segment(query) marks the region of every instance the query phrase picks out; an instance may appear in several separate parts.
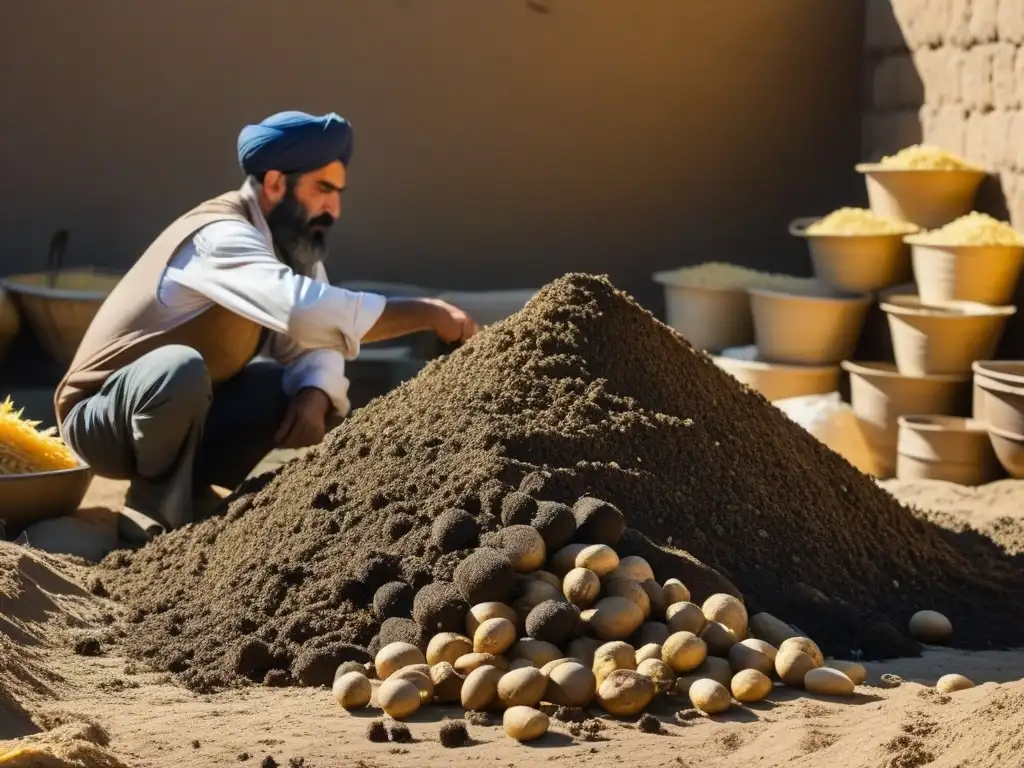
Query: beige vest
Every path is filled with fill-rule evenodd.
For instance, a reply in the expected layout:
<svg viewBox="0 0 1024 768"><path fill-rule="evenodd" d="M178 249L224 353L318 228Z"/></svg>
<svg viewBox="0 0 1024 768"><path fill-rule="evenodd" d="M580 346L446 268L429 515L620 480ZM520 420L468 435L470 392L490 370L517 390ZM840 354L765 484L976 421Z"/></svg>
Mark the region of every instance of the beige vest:
<svg viewBox="0 0 1024 768"><path fill-rule="evenodd" d="M258 353L262 332L261 326L216 304L185 323L156 299L162 274L179 247L205 225L222 220L249 221L245 204L239 192L230 192L201 204L178 219L162 232L116 286L101 306L89 327L66 374L56 389L54 403L58 424L62 423L74 405L98 391L110 375L156 348L171 344L190 346L202 355L214 383L230 379L242 370Z"/></svg>

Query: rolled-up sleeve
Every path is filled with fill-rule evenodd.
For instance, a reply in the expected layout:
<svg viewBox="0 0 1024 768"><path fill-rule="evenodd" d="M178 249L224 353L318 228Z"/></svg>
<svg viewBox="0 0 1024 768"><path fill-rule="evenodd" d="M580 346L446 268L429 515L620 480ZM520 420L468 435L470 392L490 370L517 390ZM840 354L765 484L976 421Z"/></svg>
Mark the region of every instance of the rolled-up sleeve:
<svg viewBox="0 0 1024 768"><path fill-rule="evenodd" d="M345 359L354 359L359 353L361 339L378 320L386 305L386 298L377 294L350 291L330 285L321 267L312 278L297 274L276 258L266 241L255 227L239 221L222 221L205 226L194 238L196 257L174 275L175 281L205 296L210 300L275 332L286 336L301 349L333 351Z"/></svg>

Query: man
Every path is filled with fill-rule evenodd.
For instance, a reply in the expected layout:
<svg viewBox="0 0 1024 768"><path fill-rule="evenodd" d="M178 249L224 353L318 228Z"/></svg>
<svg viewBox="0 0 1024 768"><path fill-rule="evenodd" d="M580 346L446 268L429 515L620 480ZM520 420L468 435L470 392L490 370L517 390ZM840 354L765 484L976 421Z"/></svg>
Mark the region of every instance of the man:
<svg viewBox="0 0 1024 768"><path fill-rule="evenodd" d="M178 527L194 519L194 501L212 485L234 488L271 449L313 446L323 438L329 419L349 413L344 361L356 358L362 344L429 329L447 343L461 342L476 333L475 323L456 307L433 299L394 299L332 287L323 268L328 232L339 216L353 144L351 124L334 113L318 116L289 110L243 128L238 139L238 158L247 178L241 189L209 200L174 221L149 247L101 305L55 395L55 410L63 439L101 476L132 480L121 531L145 538L166 527Z"/></svg>

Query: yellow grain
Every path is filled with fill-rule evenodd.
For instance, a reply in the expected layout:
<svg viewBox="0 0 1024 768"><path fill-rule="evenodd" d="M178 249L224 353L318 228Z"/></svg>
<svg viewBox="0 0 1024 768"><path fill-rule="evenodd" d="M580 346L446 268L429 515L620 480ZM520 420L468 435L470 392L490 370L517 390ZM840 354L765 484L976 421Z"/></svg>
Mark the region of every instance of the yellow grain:
<svg viewBox="0 0 1024 768"><path fill-rule="evenodd" d="M763 272L724 262L706 262L698 265L682 268L660 275L660 281L676 286L717 289L742 290L753 288L769 289L804 288L815 281L809 279L788 275Z"/></svg>
<svg viewBox="0 0 1024 768"><path fill-rule="evenodd" d="M51 433L55 430L37 431L39 422L23 419L21 410L15 411L11 400L8 396L0 406L0 475L23 474L69 469L78 466L79 462L75 456L59 437Z"/></svg>
<svg viewBox="0 0 1024 768"><path fill-rule="evenodd" d="M938 229L927 231L913 237L911 242L932 245L958 246L963 245L996 245L1019 246L1024 245L1024 237L1009 224L998 220L986 214L975 211L967 214Z"/></svg>
<svg viewBox="0 0 1024 768"><path fill-rule="evenodd" d="M838 209L807 227L806 234L811 235L905 235L918 231L916 225L879 215L867 209L848 207Z"/></svg>
<svg viewBox="0 0 1024 768"><path fill-rule="evenodd" d="M884 157L879 164L884 167L894 169L917 170L978 170L977 166L971 164L949 151L940 147L926 144L916 144L906 147L893 155Z"/></svg>

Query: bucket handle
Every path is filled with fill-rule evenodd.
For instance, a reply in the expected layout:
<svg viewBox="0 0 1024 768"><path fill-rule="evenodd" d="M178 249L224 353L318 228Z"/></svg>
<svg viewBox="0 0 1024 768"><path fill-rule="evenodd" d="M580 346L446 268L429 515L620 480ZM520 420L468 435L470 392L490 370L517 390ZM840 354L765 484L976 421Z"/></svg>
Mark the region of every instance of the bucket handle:
<svg viewBox="0 0 1024 768"><path fill-rule="evenodd" d="M791 221L788 230L791 235L801 237L806 236L806 231L808 227L820 220L820 217L800 217Z"/></svg>
<svg viewBox="0 0 1024 768"><path fill-rule="evenodd" d="M57 229L51 238L47 258L48 287L52 289L55 287L57 276L61 268L66 251L69 237L69 233L67 229Z"/></svg>

